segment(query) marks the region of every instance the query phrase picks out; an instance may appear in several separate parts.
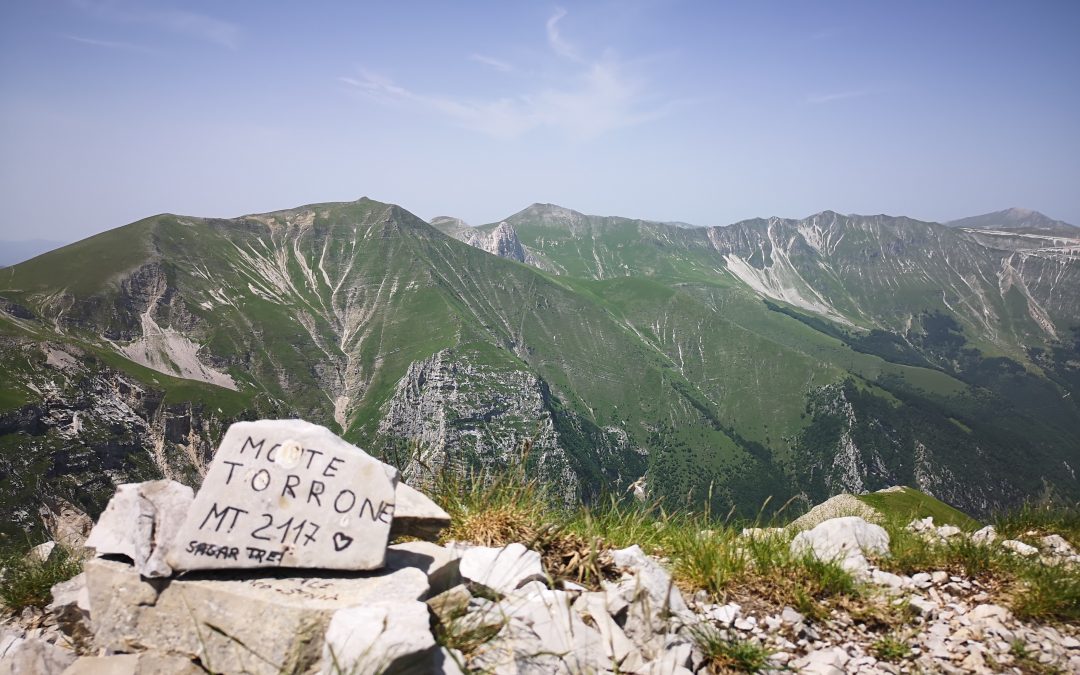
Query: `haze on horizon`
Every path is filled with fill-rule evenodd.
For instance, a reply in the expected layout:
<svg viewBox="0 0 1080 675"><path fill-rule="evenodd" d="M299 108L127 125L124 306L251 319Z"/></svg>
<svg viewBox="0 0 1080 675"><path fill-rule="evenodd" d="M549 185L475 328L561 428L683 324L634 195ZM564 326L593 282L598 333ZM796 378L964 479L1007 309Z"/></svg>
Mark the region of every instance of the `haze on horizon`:
<svg viewBox="0 0 1080 675"><path fill-rule="evenodd" d="M424 218L450 214L474 224L496 221L534 202L552 202L589 213L721 225L756 216L800 217L823 210L904 215L939 222L1020 205L1080 225L1080 41L1080 4L1073 2L754 3L702 3L672 0L572 3L376 4L333 2L314 9L289 3L102 0L17 0L0 7L0 240L42 238L69 242L159 212L222 217L366 196L398 204Z"/></svg>

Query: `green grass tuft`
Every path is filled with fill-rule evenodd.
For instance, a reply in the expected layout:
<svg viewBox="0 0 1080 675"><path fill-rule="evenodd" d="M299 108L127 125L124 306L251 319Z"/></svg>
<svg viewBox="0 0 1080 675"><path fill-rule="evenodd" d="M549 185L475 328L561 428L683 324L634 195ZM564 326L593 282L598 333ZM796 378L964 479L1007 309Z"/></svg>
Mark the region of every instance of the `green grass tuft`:
<svg viewBox="0 0 1080 675"><path fill-rule="evenodd" d="M906 640L895 634L891 634L880 637L871 647L871 652L880 660L891 662L896 662L907 658L911 652L910 646Z"/></svg>
<svg viewBox="0 0 1080 675"><path fill-rule="evenodd" d="M765 669L772 652L762 645L751 641L727 638L721 631L708 624L701 624L690 629L690 634L714 672L736 672L757 673Z"/></svg>
<svg viewBox="0 0 1080 675"><path fill-rule="evenodd" d="M0 599L6 609L13 613L21 613L25 608L32 607L42 609L51 602L51 588L58 583L65 581L77 575L82 569L82 561L66 548L57 546L45 562L34 561L26 558L25 552L10 554L0 562L3 572L0 582Z"/></svg>

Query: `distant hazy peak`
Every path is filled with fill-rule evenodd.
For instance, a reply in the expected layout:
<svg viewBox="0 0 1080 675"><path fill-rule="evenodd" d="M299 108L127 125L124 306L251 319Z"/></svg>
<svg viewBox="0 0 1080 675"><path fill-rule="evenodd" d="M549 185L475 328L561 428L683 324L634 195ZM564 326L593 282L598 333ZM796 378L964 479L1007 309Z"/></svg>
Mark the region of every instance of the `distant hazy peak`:
<svg viewBox="0 0 1080 675"><path fill-rule="evenodd" d="M535 203L505 219L509 221L528 219L538 219L548 221L567 221L580 219L588 217L584 214L558 205L547 203Z"/></svg>
<svg viewBox="0 0 1080 675"><path fill-rule="evenodd" d="M465 221L459 218L448 216L436 216L429 221L429 224L442 232L451 233L458 230L470 228L469 224Z"/></svg>
<svg viewBox="0 0 1080 675"><path fill-rule="evenodd" d="M956 227L972 229L1013 231L1035 233L1047 233L1077 236L1080 232L1080 228L1063 221L1053 219L1037 211L1030 209L1014 207L991 213L959 219L945 223L951 227Z"/></svg>

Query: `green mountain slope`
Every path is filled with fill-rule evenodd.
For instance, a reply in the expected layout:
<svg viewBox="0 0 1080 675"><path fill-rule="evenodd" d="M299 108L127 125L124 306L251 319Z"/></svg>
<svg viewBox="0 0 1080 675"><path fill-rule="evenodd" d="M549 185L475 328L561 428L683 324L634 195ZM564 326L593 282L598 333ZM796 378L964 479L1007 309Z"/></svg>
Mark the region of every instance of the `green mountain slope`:
<svg viewBox="0 0 1080 675"><path fill-rule="evenodd" d="M0 277L0 508L16 528L32 523L31 496L72 501L91 511L99 510L113 482L162 474L196 483L226 423L261 416L297 416L330 426L423 482L443 471L504 464L527 447L527 463L568 501L622 493L642 476L653 498L755 513L766 498L813 503L838 491L860 492L909 483L976 514L1048 489L1076 498L1080 416L1075 404L1077 343L1064 338L1076 324L1076 264L1033 254L1021 270L1003 271L1001 254L945 227L908 220L820 215L808 221L752 221L725 228L686 228L645 221L590 216L537 204L497 225L474 229L445 218L434 228L401 208L364 199L224 220L161 215L98 235L6 270Z"/></svg>

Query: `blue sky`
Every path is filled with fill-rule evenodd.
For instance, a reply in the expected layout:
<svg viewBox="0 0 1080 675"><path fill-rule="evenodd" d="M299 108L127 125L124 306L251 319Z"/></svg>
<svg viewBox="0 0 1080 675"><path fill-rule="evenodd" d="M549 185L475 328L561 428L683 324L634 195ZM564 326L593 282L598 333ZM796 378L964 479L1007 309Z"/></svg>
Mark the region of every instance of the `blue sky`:
<svg viewBox="0 0 1080 675"><path fill-rule="evenodd" d="M226 216L364 196L400 204L423 218L452 214L475 224L493 222L539 200L586 212L716 225L758 216L802 217L825 209L945 220L1015 206L1029 207L1080 225L1080 2L694 2L667 0L583 3L469 2L208 2L105 0L7 0L0 12L0 238L72 240L158 212Z"/></svg>

